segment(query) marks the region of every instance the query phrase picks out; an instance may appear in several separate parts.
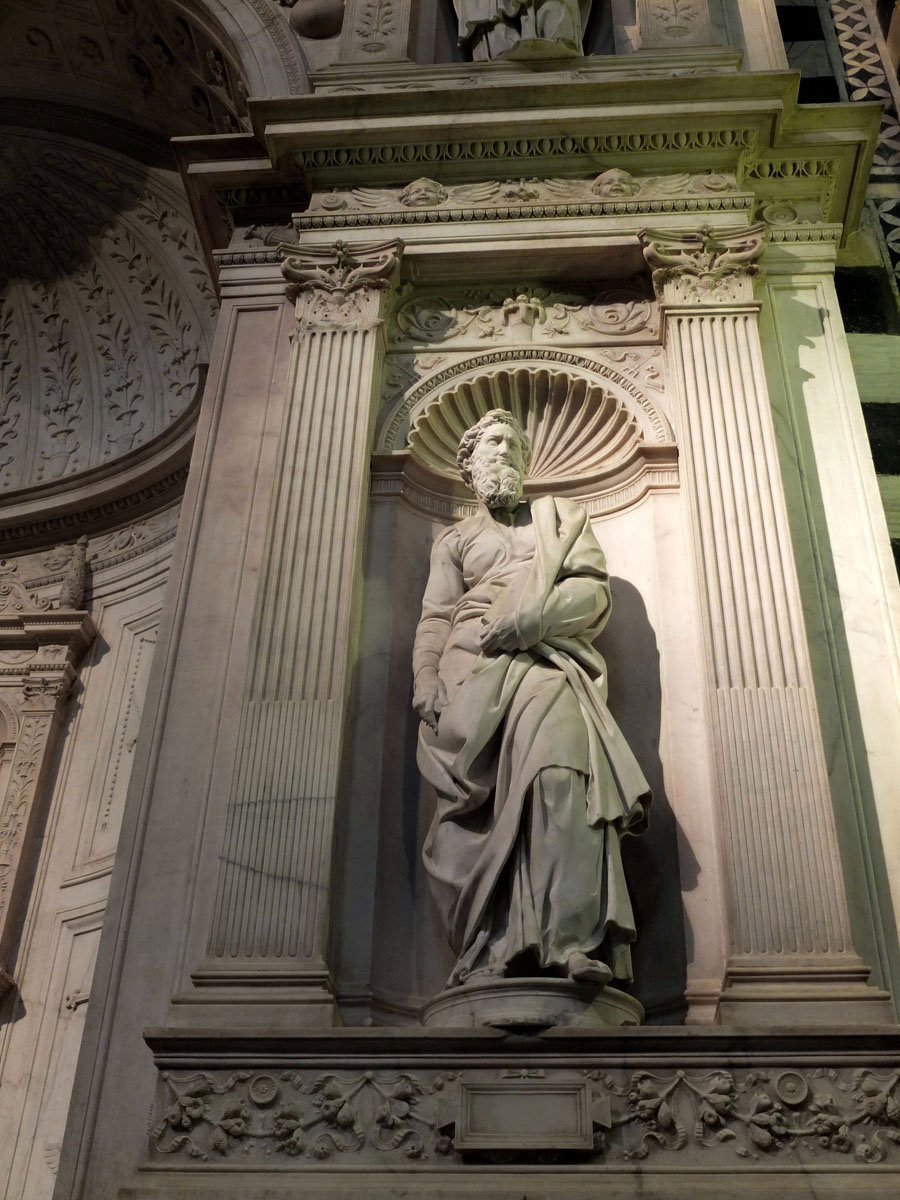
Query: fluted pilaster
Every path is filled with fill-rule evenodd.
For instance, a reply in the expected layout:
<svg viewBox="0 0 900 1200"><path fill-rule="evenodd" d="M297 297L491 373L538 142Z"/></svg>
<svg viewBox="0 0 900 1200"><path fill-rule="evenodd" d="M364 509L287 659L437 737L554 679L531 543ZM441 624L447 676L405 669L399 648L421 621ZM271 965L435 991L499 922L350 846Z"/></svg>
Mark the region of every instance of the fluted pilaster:
<svg viewBox="0 0 900 1200"><path fill-rule="evenodd" d="M73 569L66 576L57 598L38 596L20 581L15 560L3 560L0 564L0 776L5 781L0 797L0 998L15 984L15 975L9 966L17 944L22 901L32 875L47 799L46 782L55 751L57 734L79 661L97 633L89 614L79 608L84 590L84 542L73 550Z"/></svg>
<svg viewBox="0 0 900 1200"><path fill-rule="evenodd" d="M373 413L373 387L381 351L381 308L400 259L397 242L348 251L341 243L328 247L285 247L284 271L298 305L289 401L284 420L251 636L251 651L207 960L194 981L288 988L309 1005L313 1021L330 1015L330 988L326 955L330 862L341 745L353 652Z"/></svg>
<svg viewBox="0 0 900 1200"><path fill-rule="evenodd" d="M690 504L710 695L709 716L716 757L724 873L729 915L730 945L720 1016L725 1022L890 1020L885 994L864 986L869 972L853 949L828 779L774 433L759 344L752 280L762 243L761 226L728 234L645 234L645 254L666 312L667 342L680 393L679 434Z"/></svg>

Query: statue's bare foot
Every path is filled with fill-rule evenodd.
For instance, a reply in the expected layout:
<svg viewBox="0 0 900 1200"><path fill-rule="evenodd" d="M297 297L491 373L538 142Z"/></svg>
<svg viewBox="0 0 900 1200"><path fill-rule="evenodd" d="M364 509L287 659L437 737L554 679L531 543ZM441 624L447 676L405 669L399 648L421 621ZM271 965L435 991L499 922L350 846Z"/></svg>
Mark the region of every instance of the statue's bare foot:
<svg viewBox="0 0 900 1200"><path fill-rule="evenodd" d="M579 982L589 982L604 985L610 982L613 976L612 970L605 964L582 953L576 953L569 957L567 964L567 973L570 978Z"/></svg>

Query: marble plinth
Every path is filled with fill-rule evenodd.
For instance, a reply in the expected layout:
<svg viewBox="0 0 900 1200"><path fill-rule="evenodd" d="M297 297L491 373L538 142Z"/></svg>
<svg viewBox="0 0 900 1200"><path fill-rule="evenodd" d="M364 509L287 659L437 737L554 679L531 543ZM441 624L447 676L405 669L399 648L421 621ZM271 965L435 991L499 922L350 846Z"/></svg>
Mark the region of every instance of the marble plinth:
<svg viewBox="0 0 900 1200"><path fill-rule="evenodd" d="M616 988L572 981L568 979L523 978L519 979L499 979L447 989L423 1007L420 1020L425 1028L471 1028L485 1026L501 1029L543 1029L560 1026L597 1029L606 1027L635 1026L642 1024L644 1010L637 1000Z"/></svg>
<svg viewBox="0 0 900 1200"><path fill-rule="evenodd" d="M597 1030L569 1028L527 1033L488 1029L343 1029L287 1037L261 1034L226 1038L214 1032L154 1031L146 1034L159 1074L154 1109L139 1168L112 1191L120 1200L272 1200L299 1194L345 1200L415 1196L419 1200L484 1197L537 1200L608 1198L750 1200L762 1196L839 1200L896 1196L900 1170L896 1112L900 1034L896 1027L862 1032L857 1029L736 1031L641 1027Z"/></svg>

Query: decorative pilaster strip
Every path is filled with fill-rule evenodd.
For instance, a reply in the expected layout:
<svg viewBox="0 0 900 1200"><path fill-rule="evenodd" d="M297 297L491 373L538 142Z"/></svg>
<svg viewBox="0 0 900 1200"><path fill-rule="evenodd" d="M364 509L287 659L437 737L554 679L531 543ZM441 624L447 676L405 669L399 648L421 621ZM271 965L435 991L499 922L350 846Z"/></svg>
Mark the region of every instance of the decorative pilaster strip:
<svg viewBox="0 0 900 1200"><path fill-rule="evenodd" d="M284 272L298 306L291 388L283 428L251 639L251 653L207 961L197 981L238 974L243 981L327 988L326 947L330 862L341 743L352 660L374 410L375 382L382 353L382 306L399 264L398 242L350 250L341 243L326 247L284 246Z"/></svg>
<svg viewBox="0 0 900 1200"><path fill-rule="evenodd" d="M640 45L641 50L685 47L708 46L714 43L707 0L637 0L637 10Z"/></svg>
<svg viewBox="0 0 900 1200"><path fill-rule="evenodd" d="M411 0L346 0L346 4L338 62L344 63L384 63L414 60L415 16L417 5Z"/></svg>
<svg viewBox="0 0 900 1200"><path fill-rule="evenodd" d="M749 1019L765 1019L765 1003L805 1002L804 1020L836 1020L842 1003L853 1005L853 1020L888 1018L884 994L863 986L868 972L853 950L825 760L773 427L761 359L752 281L763 240L763 226L721 234L704 229L684 235L646 232L644 253L665 311L673 378L680 380L680 440L691 507L712 700L710 715L716 756L731 942L723 1003L727 1019L741 1021L733 1001L754 1003ZM874 1015L860 1017L859 999L880 1001L863 1007Z"/></svg>
<svg viewBox="0 0 900 1200"><path fill-rule="evenodd" d="M0 565L0 664L4 669L0 681L0 700L5 716L6 738L14 737L8 780L0 802L0 996L15 984L10 966L19 932L20 902L26 883L32 872L35 842L46 807L46 780L55 747L55 737L76 672L75 668L97 632L87 612L65 608L52 608L50 599L33 594L18 577L15 560L1 560ZM83 586L84 549L81 544L75 554ZM67 574L62 593L70 582Z"/></svg>

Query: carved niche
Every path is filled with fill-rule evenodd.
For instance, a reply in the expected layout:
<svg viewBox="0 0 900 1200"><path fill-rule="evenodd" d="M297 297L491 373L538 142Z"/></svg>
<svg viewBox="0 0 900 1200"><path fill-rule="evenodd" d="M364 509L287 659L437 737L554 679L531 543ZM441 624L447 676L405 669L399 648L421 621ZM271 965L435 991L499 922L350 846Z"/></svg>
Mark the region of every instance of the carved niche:
<svg viewBox="0 0 900 1200"><path fill-rule="evenodd" d="M629 372L629 355L635 358L652 384L658 384L661 365L651 349L614 349L600 361L579 353L533 347L459 358L383 408L374 465L373 490L376 495L402 495L407 503L436 515L457 517L469 514L475 507L462 484L456 468L456 452L462 433L490 409L503 408L516 414L532 441L533 453L527 487L530 494L566 494L578 499L592 515L612 512L638 502L648 491L678 486L677 451L672 429L656 397Z"/></svg>

